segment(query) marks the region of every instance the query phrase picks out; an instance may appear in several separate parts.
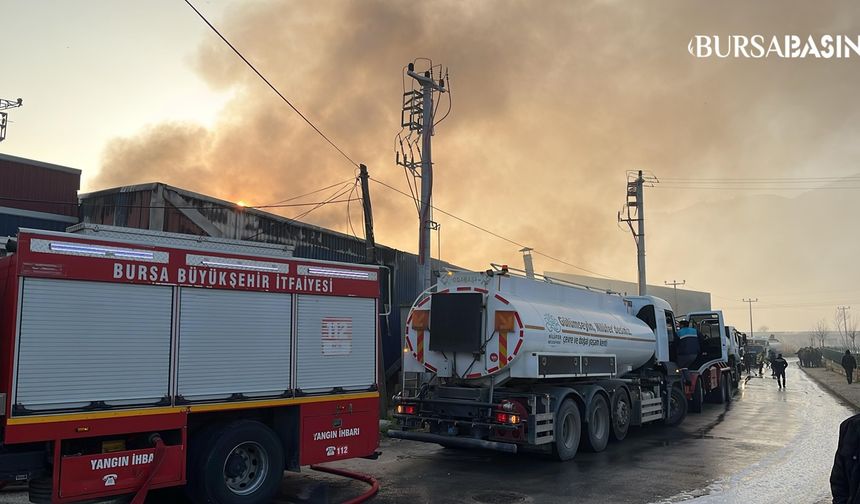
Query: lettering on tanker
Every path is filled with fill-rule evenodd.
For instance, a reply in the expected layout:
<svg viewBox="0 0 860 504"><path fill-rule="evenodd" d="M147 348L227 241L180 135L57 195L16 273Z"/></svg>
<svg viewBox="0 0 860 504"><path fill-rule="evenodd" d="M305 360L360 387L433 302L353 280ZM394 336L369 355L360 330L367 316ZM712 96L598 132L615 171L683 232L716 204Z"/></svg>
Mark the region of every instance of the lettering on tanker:
<svg viewBox="0 0 860 504"><path fill-rule="evenodd" d="M605 333L609 333L621 335L631 335L632 333L628 327L621 325L598 322L581 321L564 317L558 317L559 323L563 326L569 328L586 332Z"/></svg>
<svg viewBox="0 0 860 504"><path fill-rule="evenodd" d="M571 345L591 347L608 347L608 339L601 337L608 333L622 335L631 335L632 333L629 328L622 325L609 324L584 320L579 320L547 313L544 317L548 345ZM594 333L593 337L587 334L579 333Z"/></svg>
<svg viewBox="0 0 860 504"><path fill-rule="evenodd" d="M595 332L595 325L589 322L576 320L565 317L558 317L558 320L561 325L565 327L582 331L589 332Z"/></svg>

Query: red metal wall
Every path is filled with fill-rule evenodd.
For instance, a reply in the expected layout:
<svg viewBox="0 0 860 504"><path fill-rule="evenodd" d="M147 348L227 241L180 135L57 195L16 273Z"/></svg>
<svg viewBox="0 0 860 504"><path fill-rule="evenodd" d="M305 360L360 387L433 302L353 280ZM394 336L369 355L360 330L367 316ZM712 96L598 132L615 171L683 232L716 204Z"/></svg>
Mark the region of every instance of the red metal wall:
<svg viewBox="0 0 860 504"><path fill-rule="evenodd" d="M50 168L39 162L29 162L25 159L8 156L0 156L0 206L77 217L78 213L78 205L77 192L80 187L80 171L60 167L56 169Z"/></svg>

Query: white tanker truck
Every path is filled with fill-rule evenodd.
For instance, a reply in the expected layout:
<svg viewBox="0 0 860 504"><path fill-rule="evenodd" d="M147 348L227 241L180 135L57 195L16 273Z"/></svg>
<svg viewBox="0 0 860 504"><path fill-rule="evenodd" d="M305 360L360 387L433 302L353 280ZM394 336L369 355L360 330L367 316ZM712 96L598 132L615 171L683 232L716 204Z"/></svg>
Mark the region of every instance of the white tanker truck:
<svg viewBox="0 0 860 504"><path fill-rule="evenodd" d="M590 451L603 451L609 439L624 440L630 426L660 421L673 426L682 423L697 383L717 381L723 394L731 394L728 376L718 371L704 378L679 366L676 322L669 303L653 296L624 296L574 285L547 278L539 280L512 275L505 266L481 273L450 273L417 299L408 315L404 340L404 390L395 398L397 427L388 432L390 437L436 443L446 446L483 448L509 452L534 451L551 453L561 461L573 458L581 444ZM718 322L718 336L724 329L721 313L710 313ZM713 365L708 356L696 355L696 363ZM698 324L704 322L704 312L691 319Z"/></svg>

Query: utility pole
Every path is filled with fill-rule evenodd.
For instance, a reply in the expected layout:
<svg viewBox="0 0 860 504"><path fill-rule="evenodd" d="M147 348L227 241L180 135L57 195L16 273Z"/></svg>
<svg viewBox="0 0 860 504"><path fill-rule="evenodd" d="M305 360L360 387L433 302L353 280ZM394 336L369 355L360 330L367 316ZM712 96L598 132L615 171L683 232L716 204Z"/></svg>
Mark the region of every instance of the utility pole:
<svg viewBox="0 0 860 504"><path fill-rule="evenodd" d="M847 347L848 344L848 340L847 317L847 310L850 310L850 306L838 306L837 309L841 314L843 322L844 333L843 334L843 341Z"/></svg>
<svg viewBox="0 0 860 504"><path fill-rule="evenodd" d="M21 107L23 103L22 99L18 98L17 100L0 99L0 110ZM4 140L6 135L7 119L8 114L5 112L0 112L0 143Z"/></svg>
<svg viewBox="0 0 860 504"><path fill-rule="evenodd" d="M752 307L752 303L757 302L758 302L758 298L753 299L752 298L748 299L743 299L743 302L745 302L749 304L749 308L750 328L750 338L751 340L754 336L753 326Z"/></svg>
<svg viewBox="0 0 860 504"><path fill-rule="evenodd" d="M360 172L359 176L362 190L362 204L364 217L366 249L366 259L369 264L376 264L376 250L373 223L372 208L368 181L369 177L366 165L360 163L359 168Z"/></svg>
<svg viewBox="0 0 860 504"><path fill-rule="evenodd" d="M644 204L644 189L646 182L650 185L659 182L654 176L645 177L640 169L634 179L629 171L628 176L626 200L624 207L627 216L622 219L622 212L618 212L618 221L627 223L633 235L637 248L638 287L639 295L647 295L645 252L645 227ZM638 227L632 226L635 221Z"/></svg>
<svg viewBox="0 0 860 504"><path fill-rule="evenodd" d="M407 73L421 85L421 106L422 118L419 132L422 138L422 145L420 153L421 161L421 185L419 209L419 256L418 261L419 275L424 290L432 285L431 232L433 225L431 207L433 172L431 153L431 138L433 134L434 92L445 93L444 80L434 81L430 69L421 74L415 72L414 63L409 63Z"/></svg>
<svg viewBox="0 0 860 504"><path fill-rule="evenodd" d="M372 209L369 187L369 175L366 165L360 163L359 168L359 176L362 193L362 204L365 228L366 254L366 259L368 264L377 264L375 240L374 235ZM386 415L388 406L387 382L383 359L377 359L377 382L380 394L379 409L380 415ZM382 343L379 335L377 338L377 349L378 355L382 355ZM384 323L384 316L380 313L380 323ZM380 277L380 289L384 284Z"/></svg>
<svg viewBox="0 0 860 504"><path fill-rule="evenodd" d="M665 286L669 286L669 285L673 286L674 296L674 303L673 307L676 311L678 310L677 287L678 285L685 286L685 280L678 282L674 280L670 282L664 281Z"/></svg>

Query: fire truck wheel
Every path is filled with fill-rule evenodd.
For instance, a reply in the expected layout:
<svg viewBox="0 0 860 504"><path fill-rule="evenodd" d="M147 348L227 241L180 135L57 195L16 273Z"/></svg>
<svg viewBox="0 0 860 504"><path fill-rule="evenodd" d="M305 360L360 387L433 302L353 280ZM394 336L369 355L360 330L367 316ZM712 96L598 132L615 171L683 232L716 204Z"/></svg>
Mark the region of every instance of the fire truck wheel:
<svg viewBox="0 0 860 504"><path fill-rule="evenodd" d="M610 434L612 440L621 441L625 439L628 432L631 420L632 411L630 399L627 392L623 388L619 388L615 392L612 399L612 408L611 412L612 418L612 428Z"/></svg>
<svg viewBox="0 0 860 504"><path fill-rule="evenodd" d="M601 452L606 448L609 438L609 434L611 429L610 412L606 398L601 394L597 393L592 397L586 422L583 429L583 440L588 451L595 452Z"/></svg>
<svg viewBox="0 0 860 504"><path fill-rule="evenodd" d="M565 399L557 411L554 424L555 428L554 436L555 438L553 445L553 455L559 460L564 461L572 459L575 457L580 441L581 429L581 418L579 408L573 399Z"/></svg>
<svg viewBox="0 0 860 504"><path fill-rule="evenodd" d="M222 425L204 434L200 441L199 451L192 458L194 466L188 468L189 478L189 492L194 502L220 504L251 504L271 502L280 487L285 466L282 443L275 433L261 422L241 420Z"/></svg>
<svg viewBox="0 0 860 504"><path fill-rule="evenodd" d="M696 381L693 392L692 397L689 402L689 408L691 412L696 413L701 413L703 408L704 398L704 393L701 378L700 376Z"/></svg>
<svg viewBox="0 0 860 504"><path fill-rule="evenodd" d="M687 400L680 386L672 386L669 398L669 413L664 423L669 426L676 426L683 422L687 413Z"/></svg>

